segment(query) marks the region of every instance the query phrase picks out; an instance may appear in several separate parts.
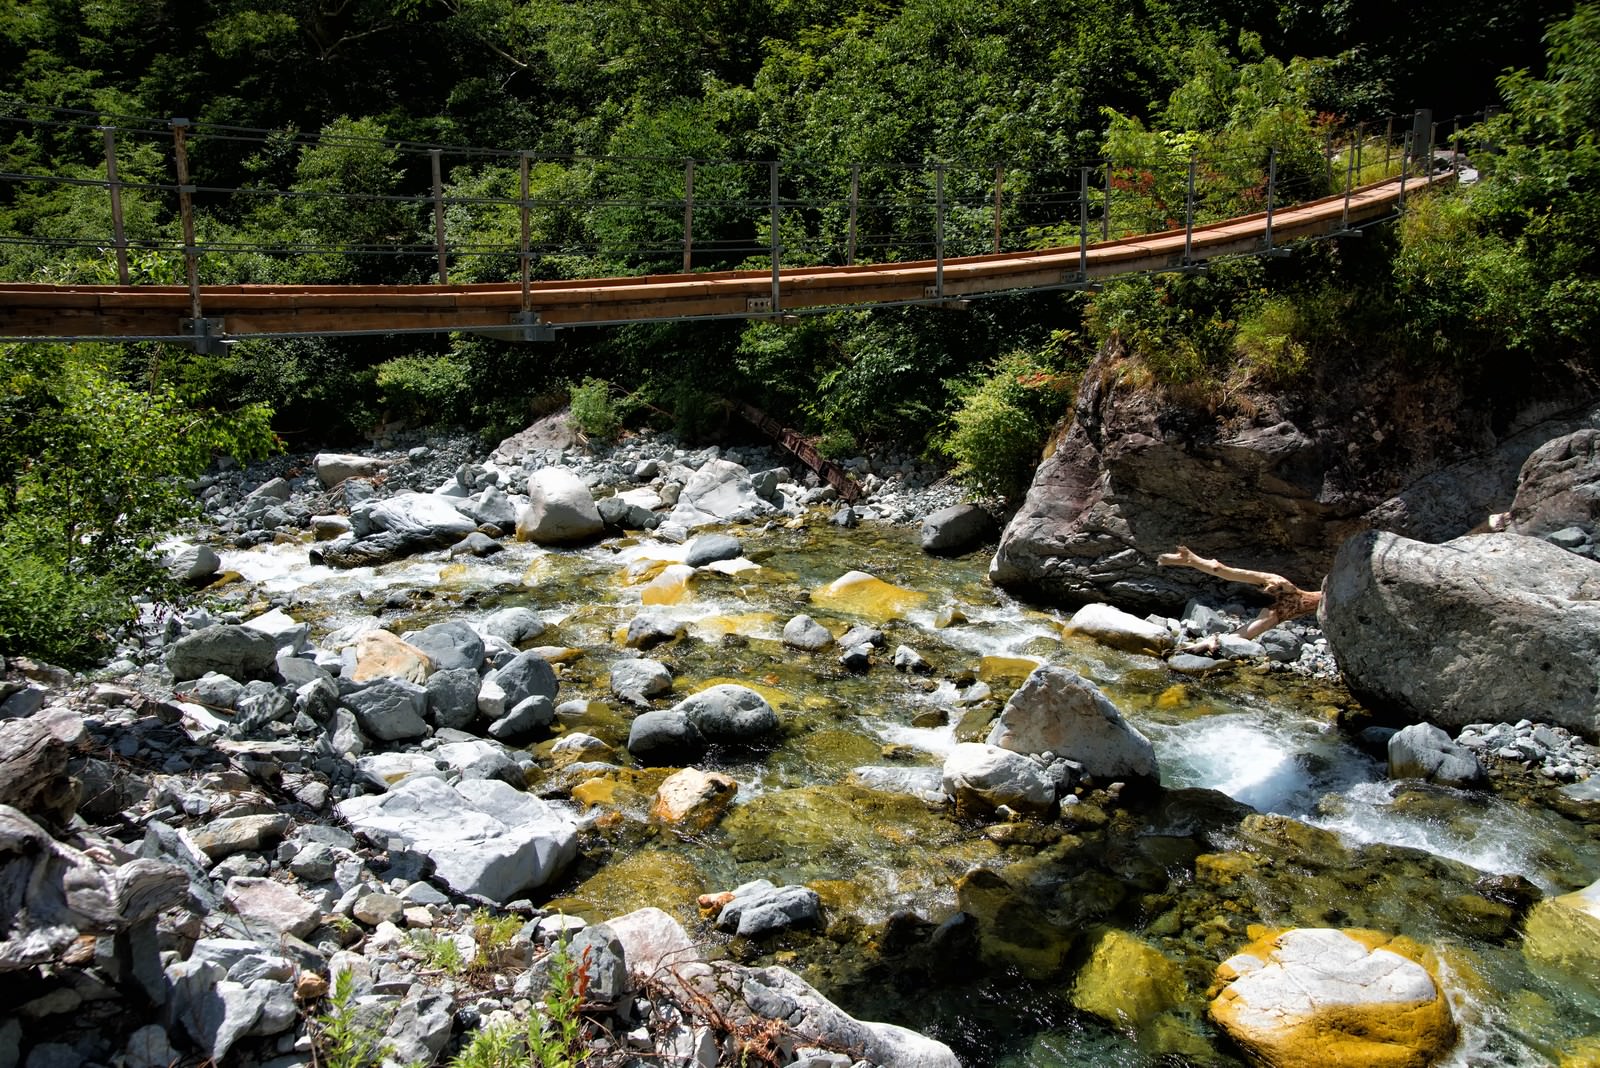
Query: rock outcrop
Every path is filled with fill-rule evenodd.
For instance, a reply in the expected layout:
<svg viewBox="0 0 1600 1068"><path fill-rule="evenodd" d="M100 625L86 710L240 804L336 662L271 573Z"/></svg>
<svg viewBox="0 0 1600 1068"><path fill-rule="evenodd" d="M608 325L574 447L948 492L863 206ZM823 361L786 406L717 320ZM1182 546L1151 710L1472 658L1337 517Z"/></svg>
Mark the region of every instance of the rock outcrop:
<svg viewBox="0 0 1600 1068"><path fill-rule="evenodd" d="M1516 722L1525 718L1559 725L1592 739L1600 734L1600 565L1538 539L1511 534L1488 534L1432 545L1371 531L1352 539L1342 548L1327 579L1321 615L1325 633L1349 687L1363 701L1452 729L1479 722Z"/></svg>
<svg viewBox="0 0 1600 1068"><path fill-rule="evenodd" d="M1180 544L1231 563L1278 574L1313 589L1345 539L1374 526L1431 542L1464 535L1511 500L1522 463L1540 444L1585 427L1600 427L1600 413L1569 406L1584 399L1583 389L1566 393L1568 410L1447 377L1418 380L1415 369L1325 360L1315 381L1297 394L1254 394L1222 414L1163 395L1112 347L1084 373L1071 420L1053 442L1024 502L1003 533L990 574L998 585L1070 606L1100 599L1132 610L1175 612L1192 596L1223 600L1238 594L1201 574L1158 570L1154 558Z"/></svg>

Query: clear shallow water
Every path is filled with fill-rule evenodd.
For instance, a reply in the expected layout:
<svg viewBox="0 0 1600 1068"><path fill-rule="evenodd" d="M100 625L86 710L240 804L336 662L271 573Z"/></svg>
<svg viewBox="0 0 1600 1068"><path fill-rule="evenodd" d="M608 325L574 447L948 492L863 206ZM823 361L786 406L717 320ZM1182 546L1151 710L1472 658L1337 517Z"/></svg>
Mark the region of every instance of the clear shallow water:
<svg viewBox="0 0 1600 1068"><path fill-rule="evenodd" d="M348 573L307 565L304 543L224 554L224 566L245 578L232 597L288 596L291 613L314 622L314 637L374 613L395 632L448 618L477 619L509 604L532 606L552 628L539 642L582 651L562 672L562 699L587 696L605 709L577 726L621 747L629 717L606 692L607 665L621 654L618 630L645 607L684 620L691 639L651 651L676 673L675 697L720 680L761 687L787 724L784 742L771 753L723 755L719 763L742 783L737 809L718 830L691 841L661 841L642 828L653 782L618 790L622 827L607 842L604 863L589 864L556 891L603 913L648 903L692 913L693 894L760 877L809 883L823 889L830 915L848 924L878 925L895 909L910 909L936 923L957 909L956 880L977 865L1004 872L1028 855L917 801L850 787L851 768L869 764L906 768L937 766L957 741L982 736L988 718L1033 662L1065 663L1097 682L1155 744L1167 787L1204 787L1337 835L1346 848L1401 846L1492 874L1519 874L1547 891L1564 892L1600 878L1600 850L1582 828L1534 805L1397 784L1332 726L1329 709L1345 699L1335 686L1258 684L1249 677L1185 680L1153 660L1059 639L1060 616L1019 605L987 585L984 554L950 561L921 555L910 530L870 529L845 532L821 524L805 529L735 530L752 565L693 577L676 603L645 604L661 567L682 560L682 548L645 539L556 552L518 544L488 560L447 561L441 553ZM792 963L854 1011L928 1030L956 1046L969 1064L1141 1066L1158 1063L1146 1043L1070 1008L1070 971L1043 983L1003 972L929 983L883 976L854 960L855 945L817 940ZM1514 936L1483 941L1462 937L1427 914L1444 906L1424 898L1391 903L1384 916L1418 915L1406 933L1471 953L1471 975L1447 981L1464 1032L1454 1065L1547 1064L1573 1035L1600 1033L1600 1006L1526 970ZM845 673L828 653L812 659L780 645L783 621L804 610L838 633L855 621L880 625L888 636L883 661L865 676ZM814 603L813 593L854 568L924 596L898 614ZM1182 956L1199 976L1243 942L1242 933L1206 946L1186 933L1163 938L1157 904L1119 909L1112 920ZM1307 900L1257 904L1262 913L1311 913L1346 890L1275 889ZM927 680L890 670L886 656L901 642L916 647L935 667ZM1367 894L1416 892L1399 876L1391 891L1376 872ZM1181 862L1168 897L1193 894ZM1204 1063L1237 1064L1225 1046L1214 1046ZM990 702L971 704L974 685L991 687ZM1184 923L1214 906L1191 903ZM937 627L951 607L964 619Z"/></svg>

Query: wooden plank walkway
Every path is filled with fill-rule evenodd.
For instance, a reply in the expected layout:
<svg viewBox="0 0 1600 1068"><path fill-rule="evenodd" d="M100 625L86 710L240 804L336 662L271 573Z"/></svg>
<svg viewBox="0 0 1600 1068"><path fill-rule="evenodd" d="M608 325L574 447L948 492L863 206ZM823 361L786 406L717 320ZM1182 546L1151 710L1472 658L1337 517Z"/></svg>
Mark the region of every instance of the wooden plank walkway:
<svg viewBox="0 0 1600 1068"><path fill-rule="evenodd" d="M715 317L764 317L815 308L948 300L1006 292L1056 288L1117 276L1184 267L1185 232L1177 230L1078 247L912 262L780 270L775 305L771 270L532 282L527 305L542 326L556 327ZM203 316L227 336L469 330L519 337L524 294L519 282L470 285L322 286L206 285L200 291ZM191 292L182 286L62 286L0 282L0 337L170 337L189 333L184 324L191 311ZM1393 214L1402 196L1399 178L1352 190L1347 208L1344 194L1275 211L1272 220L1274 245L1330 234ZM1262 251L1268 221L1265 212L1195 228L1189 241L1190 262ZM1456 178L1446 173L1406 181L1405 196Z"/></svg>

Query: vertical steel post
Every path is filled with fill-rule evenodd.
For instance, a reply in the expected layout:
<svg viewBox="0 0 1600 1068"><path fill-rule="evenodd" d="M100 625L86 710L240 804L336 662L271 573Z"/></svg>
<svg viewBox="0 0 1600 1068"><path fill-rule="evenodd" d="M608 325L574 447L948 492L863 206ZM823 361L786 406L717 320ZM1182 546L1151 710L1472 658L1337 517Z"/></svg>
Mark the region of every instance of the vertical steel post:
<svg viewBox="0 0 1600 1068"><path fill-rule="evenodd" d="M1272 250L1274 241L1273 230L1277 160L1277 146L1272 146L1269 150L1268 175L1265 229L1265 249Z"/></svg>
<svg viewBox="0 0 1600 1068"><path fill-rule="evenodd" d="M942 301L944 294L944 216L945 212L944 195L944 183L945 165L939 162L935 167L935 296Z"/></svg>
<svg viewBox="0 0 1600 1068"><path fill-rule="evenodd" d="M174 118L169 121L173 135L175 161L187 280L190 297L190 316L197 334L203 334L203 317L199 285L198 266L199 249L196 242L192 198L194 190L190 180L186 143L186 133L190 123L186 118Z"/></svg>
<svg viewBox="0 0 1600 1068"><path fill-rule="evenodd" d="M1079 281L1087 281L1088 212L1088 181L1089 167L1080 167L1079 228Z"/></svg>
<svg viewBox="0 0 1600 1068"><path fill-rule="evenodd" d="M847 265L854 265L857 251L857 229L858 219L860 164L852 164L850 176L848 239L846 259Z"/></svg>
<svg viewBox="0 0 1600 1068"><path fill-rule="evenodd" d="M1192 242L1194 215L1194 205L1196 166L1196 158L1191 154L1188 170L1185 215L1185 238L1183 264L1187 267L1191 262Z"/></svg>
<svg viewBox="0 0 1600 1068"><path fill-rule="evenodd" d="M996 165L995 172L993 222L993 252L998 255L1002 250L1002 221L1004 169L1003 165Z"/></svg>
<svg viewBox="0 0 1600 1068"><path fill-rule="evenodd" d="M1353 179L1355 171L1355 157L1353 148L1347 148L1347 169L1341 225L1341 230L1347 230L1349 222L1349 212Z"/></svg>
<svg viewBox="0 0 1600 1068"><path fill-rule="evenodd" d="M780 263L781 249L779 229L780 223L779 188L779 163L775 160L769 164L770 208L771 299L772 313L776 314L781 310L780 275Z"/></svg>
<svg viewBox="0 0 1600 1068"><path fill-rule="evenodd" d="M693 226L694 185L695 162L692 158L685 162L685 187L683 225L683 246L682 269L683 273L689 273L692 269Z"/></svg>
<svg viewBox="0 0 1600 1068"><path fill-rule="evenodd" d="M1403 209L1405 200L1406 184L1408 169L1407 163L1412 147L1412 131L1407 131L1403 137L1402 148L1401 181L1397 204L1397 210Z"/></svg>
<svg viewBox="0 0 1600 1068"><path fill-rule="evenodd" d="M1384 170L1384 174L1387 178L1387 172L1391 162L1393 123L1393 116L1388 117L1384 138L1385 151Z"/></svg>
<svg viewBox="0 0 1600 1068"><path fill-rule="evenodd" d="M1108 159L1105 166L1104 200L1102 222L1102 240L1109 241L1111 234L1112 173L1112 165Z"/></svg>
<svg viewBox="0 0 1600 1068"><path fill-rule="evenodd" d="M432 175L432 187L439 284L447 286L447 257L445 227L445 215L442 180L442 150L434 149L429 152Z"/></svg>
<svg viewBox="0 0 1600 1068"><path fill-rule="evenodd" d="M1327 186L1330 190L1334 187L1334 177L1332 153L1332 130L1325 132L1323 150L1326 172Z"/></svg>
<svg viewBox="0 0 1600 1068"><path fill-rule="evenodd" d="M531 257L530 242L531 232L530 209L530 153L524 150L520 155L520 238L521 309L525 314L531 311Z"/></svg>
<svg viewBox="0 0 1600 1068"><path fill-rule="evenodd" d="M130 282L121 193L122 184L117 175L114 127L103 127L107 180L113 231L113 244L117 268L119 284L127 286Z"/></svg>

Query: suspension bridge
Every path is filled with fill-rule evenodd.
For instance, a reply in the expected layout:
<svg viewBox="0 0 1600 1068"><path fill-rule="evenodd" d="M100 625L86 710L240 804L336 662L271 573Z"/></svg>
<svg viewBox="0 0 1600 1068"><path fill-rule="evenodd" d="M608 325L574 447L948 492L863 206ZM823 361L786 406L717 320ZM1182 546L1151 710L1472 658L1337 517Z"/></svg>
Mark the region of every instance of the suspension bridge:
<svg viewBox="0 0 1600 1068"><path fill-rule="evenodd" d="M0 342L102 339L174 341L208 352L242 338L421 333L463 331L520 341L546 340L556 329L668 320L781 319L825 309L918 304L958 308L986 296L1095 286L1107 278L1144 273L1198 269L1221 257L1282 254L1293 241L1357 234L1361 227L1394 217L1408 198L1431 186L1458 181L1457 171L1437 166L1432 130L1405 133L1394 169L1387 136L1380 180L1362 182L1372 144L1357 132L1336 152L1330 140L1324 152L1328 195L1298 200L1292 183L1278 181L1275 153L1255 197L1262 209L1221 219L1206 219L1196 181L1201 162L1190 159L1181 204L1165 207L1167 227L1155 232L1113 232L1113 167L1077 167L1076 196L1038 197L1032 212L1058 210L1066 221L1028 234L1075 235L1076 243L1006 249L1002 221L1027 207L1005 202L1005 171L994 168L989 251L965 255L946 229L963 205L945 196L946 165L932 166L929 256L857 263L858 225L865 207L859 193L860 167L850 169L848 196L836 204L848 217L846 263L785 265L785 232L813 206L780 197L780 163L752 164L770 175L770 199L738 201L740 208L759 207L767 244L719 250L737 260L765 252L766 267L693 270L697 208L695 174L714 165L687 161L679 196L641 204L641 208L682 207L682 271L596 278L534 279L531 265L542 252L530 239L530 216L550 203L529 196L530 153L516 153L522 175L519 196L446 197L441 178L442 148L426 149L432 165L432 193L414 197L375 195L376 201L432 206L436 241L430 246L400 246L391 254L437 256L436 283L361 285L217 284L215 263L261 248L203 244L196 236L195 195L261 197L261 190L208 188L194 184L189 174L187 121L170 120L175 183L133 183L118 178L114 127L95 126L104 138L105 177L92 179L0 173L0 183L63 183L105 190L113 232L54 241L55 245L115 253L119 281L114 284L0 283ZM489 254L449 242L446 212L487 205L520 214L520 239L497 250L520 267L518 281L453 284L447 279L452 254ZM182 242L132 241L123 228L123 198L132 190L172 197ZM143 247L181 257L186 284L131 284L127 256ZM361 254L370 248L299 249L300 254Z"/></svg>

